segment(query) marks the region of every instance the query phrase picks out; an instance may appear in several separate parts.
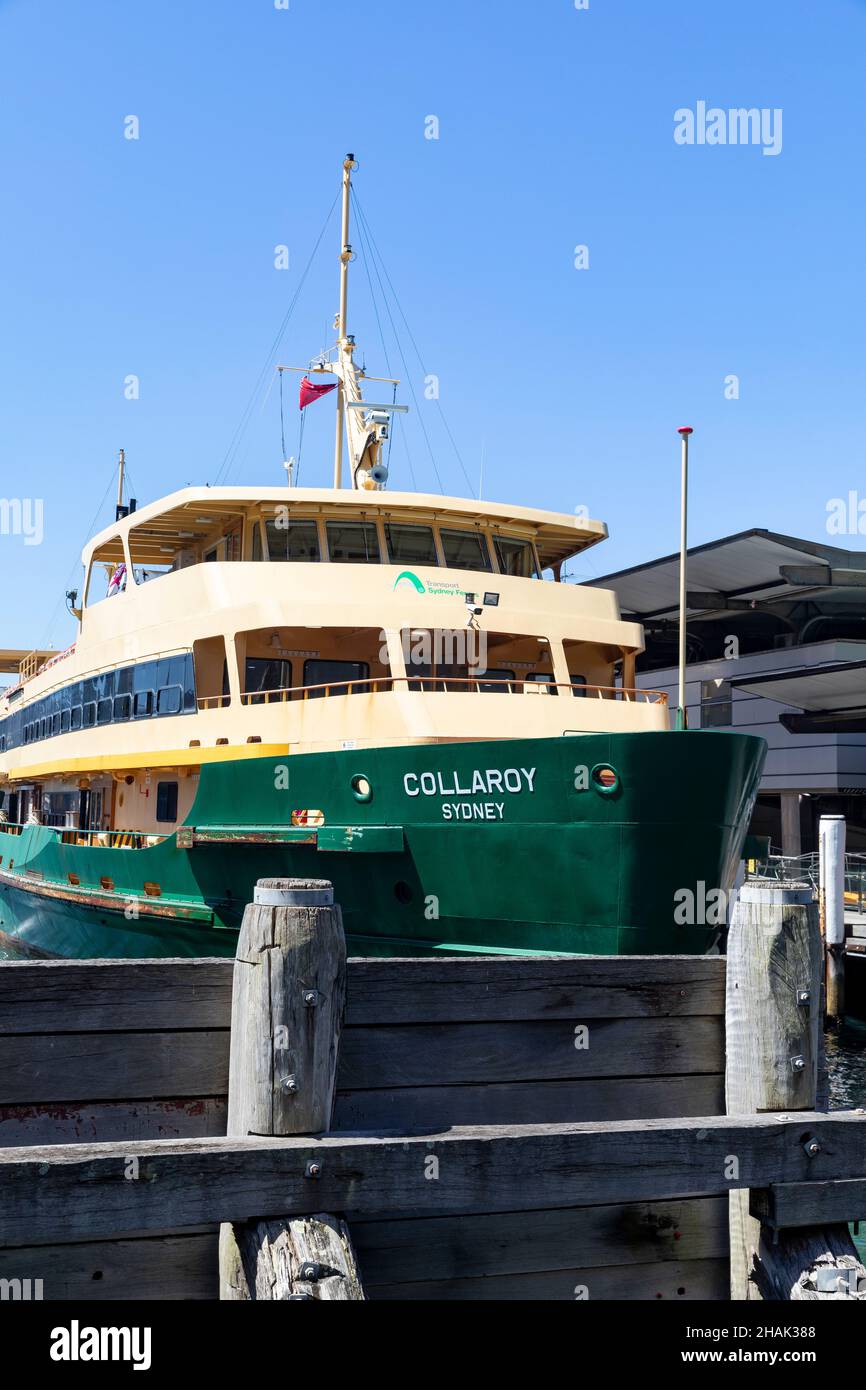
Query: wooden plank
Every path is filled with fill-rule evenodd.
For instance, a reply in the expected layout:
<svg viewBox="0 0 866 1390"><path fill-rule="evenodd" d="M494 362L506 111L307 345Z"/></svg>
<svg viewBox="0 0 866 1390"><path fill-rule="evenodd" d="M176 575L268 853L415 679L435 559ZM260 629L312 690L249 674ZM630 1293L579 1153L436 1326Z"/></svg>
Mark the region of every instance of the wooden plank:
<svg viewBox="0 0 866 1390"><path fill-rule="evenodd" d="M728 1247L726 1198L717 1197L485 1215L353 1222L353 1239L366 1283L394 1285L406 1282L453 1280L619 1264L656 1264L662 1261L726 1259Z"/></svg>
<svg viewBox="0 0 866 1390"><path fill-rule="evenodd" d="M614 1018L723 1015L725 963L722 957L566 957L540 958L478 957L466 958L441 956L431 959L349 959L347 1025L471 1022L544 1019Z"/></svg>
<svg viewBox="0 0 866 1390"><path fill-rule="evenodd" d="M425 1086L599 1077L629 1076L638 1070L641 1075L716 1073L723 1069L723 1026L721 1018L598 1020L571 1018L562 1020L472 1024L395 1026L348 1029L343 1037L338 1072L338 1089L347 1090L401 1086Z"/></svg>
<svg viewBox="0 0 866 1390"><path fill-rule="evenodd" d="M710 1115L724 1113L724 1077L719 1074L679 1077L536 1081L484 1085L436 1086L338 1092L335 1113L336 1130L445 1128L449 1125L509 1124L518 1115L522 1123L553 1123ZM0 1143L4 1140L0 1112Z"/></svg>
<svg viewBox="0 0 866 1390"><path fill-rule="evenodd" d="M135 1240L121 1240L7 1250L0 1250L0 1279L32 1278L42 1280L42 1293L44 1301L173 1300L214 1300L218 1298L217 1233L213 1232L153 1237Z"/></svg>
<svg viewBox="0 0 866 1390"><path fill-rule="evenodd" d="M133 1031L229 1028L233 961L216 959L162 959L137 961L89 960L8 961L0 963L0 1036L19 1033L117 1032L119 1027Z"/></svg>
<svg viewBox="0 0 866 1390"><path fill-rule="evenodd" d="M588 1269L584 1268L486 1278L367 1287L368 1299L396 1301L421 1300L466 1301L487 1300L506 1301L645 1300L683 1302L726 1299L728 1290L728 1263L726 1259Z"/></svg>
<svg viewBox="0 0 866 1390"><path fill-rule="evenodd" d="M572 1018L576 1014L594 1018L722 1015L724 1006L724 959L703 957L514 958L350 959L347 1024L354 1025ZM229 1028L233 961L225 958L130 961L12 961L0 963L0 1034L117 1031L119 1018L131 1031Z"/></svg>
<svg viewBox="0 0 866 1390"><path fill-rule="evenodd" d="M205 1097L190 1099L147 1100L76 1104L54 1102L46 1105L0 1106L0 1147L91 1142L141 1141L151 1139L216 1137L226 1134L227 1103L225 1097Z"/></svg>
<svg viewBox="0 0 866 1390"><path fill-rule="evenodd" d="M866 1178L857 1178L837 1181L819 1181L790 1184L775 1183L763 1190L753 1190L750 1195L751 1214L774 1230L861 1220L866 1219Z"/></svg>
<svg viewBox="0 0 866 1390"><path fill-rule="evenodd" d="M229 1033L192 1030L188 1032L19 1035L7 1037L0 1048L0 1105L146 1098L164 1098L226 1095L228 1084Z"/></svg>
<svg viewBox="0 0 866 1390"><path fill-rule="evenodd" d="M454 1128L443 1134L388 1138L333 1134L317 1138L174 1140L157 1143L42 1147L0 1150L0 1244L55 1244L60 1232L68 1241L221 1221L339 1211L348 1215L433 1215L536 1209L706 1195L730 1191L733 1185L726 1177L731 1153L739 1157L738 1186L765 1187L773 1183L862 1176L866 1116L841 1111L830 1115L805 1113L792 1117L711 1117L579 1125ZM803 1144L809 1135L818 1139L818 1151L810 1158Z"/></svg>

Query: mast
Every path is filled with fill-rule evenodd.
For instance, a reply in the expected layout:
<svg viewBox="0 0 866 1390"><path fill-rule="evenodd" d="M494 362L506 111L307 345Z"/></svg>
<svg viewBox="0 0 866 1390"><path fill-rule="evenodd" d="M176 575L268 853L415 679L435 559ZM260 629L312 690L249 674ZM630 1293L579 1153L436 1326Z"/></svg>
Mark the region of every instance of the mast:
<svg viewBox="0 0 866 1390"><path fill-rule="evenodd" d="M357 167L353 153L348 153L343 164L341 238L341 273L340 306L337 325L339 358L344 369L339 375L339 384L337 392L337 409L334 478L334 488L339 489L342 485L342 473L344 430L344 419L346 396L344 383L346 365L351 369L353 345L347 334L348 280L348 268L353 255L349 241L350 229L351 173Z"/></svg>
<svg viewBox="0 0 866 1390"><path fill-rule="evenodd" d="M117 502L116 516L118 520L123 512L123 494L125 467L125 450L121 448L119 451L118 466L118 479Z"/></svg>

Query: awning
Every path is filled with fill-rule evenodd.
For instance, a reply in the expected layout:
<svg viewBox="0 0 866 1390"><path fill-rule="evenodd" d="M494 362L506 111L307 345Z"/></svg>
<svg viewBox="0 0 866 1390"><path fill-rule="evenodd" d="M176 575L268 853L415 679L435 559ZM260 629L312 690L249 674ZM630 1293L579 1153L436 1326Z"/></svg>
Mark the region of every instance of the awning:
<svg viewBox="0 0 866 1390"><path fill-rule="evenodd" d="M780 721L791 733L844 732L866 732L866 660L733 680L730 684L739 690L776 701L802 711L800 715L787 713L780 715Z"/></svg>

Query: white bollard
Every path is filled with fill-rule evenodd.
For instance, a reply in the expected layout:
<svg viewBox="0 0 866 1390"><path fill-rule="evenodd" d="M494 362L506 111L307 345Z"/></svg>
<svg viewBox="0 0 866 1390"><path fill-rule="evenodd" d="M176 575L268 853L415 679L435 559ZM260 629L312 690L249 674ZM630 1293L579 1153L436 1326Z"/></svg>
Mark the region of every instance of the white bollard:
<svg viewBox="0 0 866 1390"><path fill-rule="evenodd" d="M829 1020L840 1020L844 1014L845 956L845 924L844 905L846 822L842 816L825 816L820 819L819 834L820 866L819 889L820 920L825 949L826 1014Z"/></svg>

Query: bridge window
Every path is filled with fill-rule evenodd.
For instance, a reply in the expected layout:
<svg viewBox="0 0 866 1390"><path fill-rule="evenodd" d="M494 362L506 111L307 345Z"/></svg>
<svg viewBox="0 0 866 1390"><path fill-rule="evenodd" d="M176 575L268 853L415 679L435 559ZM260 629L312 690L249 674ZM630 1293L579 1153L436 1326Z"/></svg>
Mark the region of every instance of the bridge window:
<svg viewBox="0 0 866 1390"><path fill-rule="evenodd" d="M326 525L329 557L332 562L355 563L379 563L381 559L377 526L370 522L353 522L329 521Z"/></svg>
<svg viewBox="0 0 866 1390"><path fill-rule="evenodd" d="M350 693L346 682L365 681L369 679L370 668L367 662L312 659L304 663L304 687L328 686L330 695ZM325 694L325 690L317 689L310 692L310 698L316 698Z"/></svg>
<svg viewBox="0 0 866 1390"><path fill-rule="evenodd" d="M290 661L277 658L247 658L245 666L245 693L250 694L249 704L263 703L265 692L289 690L292 684L292 665Z"/></svg>
<svg viewBox="0 0 866 1390"><path fill-rule="evenodd" d="M531 541L516 537L496 535L493 539L500 571L507 575L526 578L538 578L538 571L534 549Z"/></svg>
<svg viewBox="0 0 866 1390"><path fill-rule="evenodd" d="M270 561L295 562L317 562L321 559L317 523L312 519L295 518L289 515L280 514L273 520L266 521L265 528ZM253 558L262 558L256 555L255 540Z"/></svg>
<svg viewBox="0 0 866 1390"><path fill-rule="evenodd" d="M392 564L438 566L438 560L433 529L427 526L396 524L386 524L385 531L389 555Z"/></svg>
<svg viewBox="0 0 866 1390"><path fill-rule="evenodd" d="M486 536L477 530L467 532L439 529L442 542L446 565L455 568L476 571L491 571L493 567L490 558Z"/></svg>

